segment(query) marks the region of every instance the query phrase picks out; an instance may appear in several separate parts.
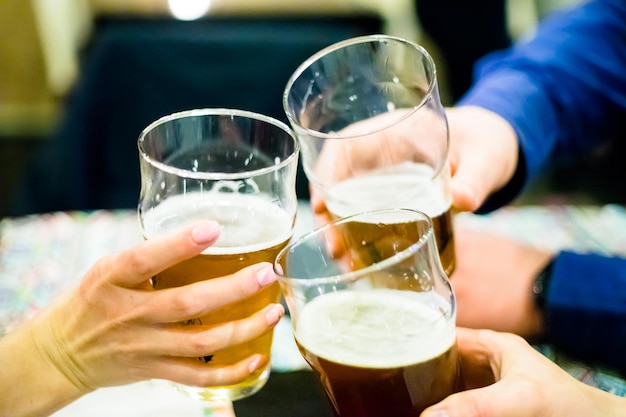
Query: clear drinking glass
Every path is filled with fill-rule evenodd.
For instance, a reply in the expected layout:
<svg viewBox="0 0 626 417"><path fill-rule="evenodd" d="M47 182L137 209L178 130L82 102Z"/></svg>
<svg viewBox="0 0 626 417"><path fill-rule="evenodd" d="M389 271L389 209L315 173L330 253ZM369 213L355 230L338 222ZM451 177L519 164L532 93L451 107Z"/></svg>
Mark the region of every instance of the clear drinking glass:
<svg viewBox="0 0 626 417"><path fill-rule="evenodd" d="M301 144L303 168L310 183L325 203L331 218L342 218L362 211L386 208L409 208L423 211L433 219L438 247L444 269L449 276L453 272L455 262L448 155L449 143L447 120L439 96L434 62L424 48L401 38L383 35L371 35L347 40L325 48L299 66L288 82L283 97L284 110Z"/></svg>
<svg viewBox="0 0 626 417"><path fill-rule="evenodd" d="M160 235L189 222L208 219L217 220L223 228L218 241L201 254L154 277L153 284L155 288L173 287L231 274L246 266L264 261L271 262L292 237L297 207L295 184L299 146L288 126L269 117L245 111L226 109L204 109L177 113L157 120L143 131L138 140L142 184L138 212L145 240ZM246 317L267 305L281 300L279 284L275 283L254 296L226 306L205 316L194 319L184 324L209 326ZM269 363L266 368L257 371L247 380L234 386L206 387L188 387L177 384L180 389L196 398L212 402L232 401L254 394L265 384L270 372ZM217 364L233 364L255 353L269 357L273 333L268 332L253 341L217 352L211 357L197 358Z"/></svg>
<svg viewBox="0 0 626 417"><path fill-rule="evenodd" d="M274 265L290 311L295 340L300 351L318 378L338 417L416 417L425 408L441 400L461 388L460 368L455 335L455 299L448 280L441 266L433 234L432 222L425 213L404 209L388 209L362 213L332 222L294 241L280 252Z"/></svg>

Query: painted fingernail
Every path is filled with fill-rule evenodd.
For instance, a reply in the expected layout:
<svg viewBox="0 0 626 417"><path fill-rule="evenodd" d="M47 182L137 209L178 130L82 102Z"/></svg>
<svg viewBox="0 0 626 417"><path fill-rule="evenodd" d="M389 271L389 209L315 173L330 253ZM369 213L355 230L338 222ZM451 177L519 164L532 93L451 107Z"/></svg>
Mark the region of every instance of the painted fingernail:
<svg viewBox="0 0 626 417"><path fill-rule="evenodd" d="M265 313L266 321L268 325L274 325L279 322L279 321L284 315L284 307L280 304L273 304L265 308Z"/></svg>
<svg viewBox="0 0 626 417"><path fill-rule="evenodd" d="M262 359L262 356L258 354L256 356L255 354L253 358L250 362L248 366L248 371L251 373L258 369L260 363Z"/></svg>
<svg viewBox="0 0 626 417"><path fill-rule="evenodd" d="M272 265L268 265L260 269L257 273L257 278L260 285L264 287L276 281L277 277L273 270Z"/></svg>
<svg viewBox="0 0 626 417"><path fill-rule="evenodd" d="M191 233L191 237L194 242L199 245L203 245L216 240L219 235L221 231L221 227L218 222L214 221L206 221L199 224L192 229Z"/></svg>

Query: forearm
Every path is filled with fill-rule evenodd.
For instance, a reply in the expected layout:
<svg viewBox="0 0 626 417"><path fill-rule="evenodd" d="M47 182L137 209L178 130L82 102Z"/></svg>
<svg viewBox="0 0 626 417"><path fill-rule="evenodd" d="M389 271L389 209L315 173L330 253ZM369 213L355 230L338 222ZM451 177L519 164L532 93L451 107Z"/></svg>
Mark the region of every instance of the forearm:
<svg viewBox="0 0 626 417"><path fill-rule="evenodd" d="M45 358L37 347L32 334L32 328L29 324L12 332L0 339L0 375L0 417L38 417L47 416L78 398L84 394L66 379L64 375Z"/></svg>
<svg viewBox="0 0 626 417"><path fill-rule="evenodd" d="M589 254L581 254L565 251L559 253L555 259L547 295L545 311L545 319L548 340L561 350L573 356L590 362L610 366L626 375L626 304L626 259Z"/></svg>
<svg viewBox="0 0 626 417"><path fill-rule="evenodd" d="M511 49L488 56L477 67L475 84L458 105L480 106L497 114L509 122L517 135L524 164L519 166L517 176L526 181L535 177L549 164L586 155L591 148L601 144L614 133L626 110L626 27L623 23L626 18L626 2L612 0L590 1L580 7L554 16L541 23L534 37L523 41ZM523 185L518 181L506 195L501 194L491 209L507 203Z"/></svg>

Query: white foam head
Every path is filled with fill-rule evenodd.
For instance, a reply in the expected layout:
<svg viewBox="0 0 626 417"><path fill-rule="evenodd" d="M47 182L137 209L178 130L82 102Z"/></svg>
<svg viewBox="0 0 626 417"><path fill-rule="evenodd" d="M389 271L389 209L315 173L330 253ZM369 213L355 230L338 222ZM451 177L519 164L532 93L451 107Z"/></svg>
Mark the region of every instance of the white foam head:
<svg viewBox="0 0 626 417"><path fill-rule="evenodd" d="M206 193L194 192L171 197L146 213L142 219L142 225L145 237L149 238L167 233L189 223L204 220L216 220L223 227L218 241L203 252L205 254L224 254L249 252L273 246L289 239L291 235L294 222L294 215L272 203L269 199L257 194L253 195L233 193Z"/></svg>
<svg viewBox="0 0 626 417"><path fill-rule="evenodd" d="M309 302L299 313L294 332L299 343L313 354L331 361L353 366L373 368L388 368L399 367L426 361L443 353L451 347L455 340L454 321L445 313L449 308L442 297L432 292L419 292L384 289L374 289L365 291L346 290L322 295Z"/></svg>
<svg viewBox="0 0 626 417"><path fill-rule="evenodd" d="M404 163L393 167L371 172L367 175L350 178L334 185L327 192L327 207L336 217L346 217L359 212L387 208L394 208L398 207L422 211L431 217L436 217L447 211L451 205L451 197L443 178L433 178L434 172L429 165L417 163Z"/></svg>

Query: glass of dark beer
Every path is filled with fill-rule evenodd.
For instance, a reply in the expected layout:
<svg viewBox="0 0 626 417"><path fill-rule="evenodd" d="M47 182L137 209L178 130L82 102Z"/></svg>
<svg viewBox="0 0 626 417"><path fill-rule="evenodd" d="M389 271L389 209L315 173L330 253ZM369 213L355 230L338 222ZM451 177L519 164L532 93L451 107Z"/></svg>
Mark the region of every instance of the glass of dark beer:
<svg viewBox="0 0 626 417"><path fill-rule="evenodd" d="M142 184L138 213L145 240L192 222L203 220L217 220L222 227L219 239L201 254L153 277L153 286L157 289L180 286L233 273L246 266L260 262L273 262L279 251L286 246L293 232L297 207L295 184L299 147L289 126L266 116L244 111L228 109L202 109L176 113L157 120L143 131L138 140ZM280 288L277 282L253 296L189 321L185 325L208 326L245 318L269 304L281 301ZM237 385L214 387L189 387L176 384L184 393L208 402L225 402L247 397L262 388L269 376L270 364L266 368L257 371L247 380ZM217 365L236 363L257 352L269 358L273 333L268 332L252 341L217 352L211 357L197 358Z"/></svg>
<svg viewBox="0 0 626 417"><path fill-rule="evenodd" d="M440 263L431 219L422 212L406 209L382 209L358 214L334 221L294 241L279 253L274 265L289 308L296 344L318 378L338 417L418 417L424 409L461 389L461 379L455 332L455 302L453 292Z"/></svg>
<svg viewBox="0 0 626 417"><path fill-rule="evenodd" d="M423 211L432 218L439 252L445 272L449 275L454 271L455 262L448 155L449 143L447 120L438 92L435 64L426 50L415 43L396 37L381 35L370 35L346 40L330 46L313 55L297 68L287 83L283 97L283 106L290 123L301 143L304 172L314 189L324 200L331 218L342 218L362 211L386 208L409 208Z"/></svg>

